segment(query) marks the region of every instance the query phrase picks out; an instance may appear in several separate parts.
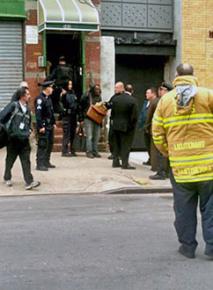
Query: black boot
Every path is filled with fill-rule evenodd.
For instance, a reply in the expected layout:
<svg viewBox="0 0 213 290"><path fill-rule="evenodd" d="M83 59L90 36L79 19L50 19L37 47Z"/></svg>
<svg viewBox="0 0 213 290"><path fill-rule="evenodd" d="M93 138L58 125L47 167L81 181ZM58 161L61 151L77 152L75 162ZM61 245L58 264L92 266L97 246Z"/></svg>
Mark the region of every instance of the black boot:
<svg viewBox="0 0 213 290"><path fill-rule="evenodd" d="M122 167L121 166L119 159L115 158L117 159L113 159L112 166L114 168Z"/></svg>

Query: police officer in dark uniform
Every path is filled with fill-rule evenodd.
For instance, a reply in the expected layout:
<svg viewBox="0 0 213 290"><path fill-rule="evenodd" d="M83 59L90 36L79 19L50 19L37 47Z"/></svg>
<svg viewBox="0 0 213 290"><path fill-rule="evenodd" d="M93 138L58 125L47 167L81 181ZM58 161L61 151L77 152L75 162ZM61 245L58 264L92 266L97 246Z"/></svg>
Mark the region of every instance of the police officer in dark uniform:
<svg viewBox="0 0 213 290"><path fill-rule="evenodd" d="M46 171L50 168L55 168L55 166L50 163L50 156L52 151L54 138L54 128L56 127L53 108L52 101L50 97L53 92L53 87L54 81L46 81L40 85L42 86L42 91L40 95L36 98L35 103L35 110L36 122L38 138L37 157L36 156L37 165L36 169L42 171Z"/></svg>
<svg viewBox="0 0 213 290"><path fill-rule="evenodd" d="M106 104L108 108L111 108L111 116L110 125L112 130L113 148L113 160L112 167L120 167L123 169L135 169L135 167L129 165L129 155L131 148L134 136L135 127L137 122L137 104L135 98L128 94L124 93L124 85L121 81L115 84L115 95L111 98L110 102ZM122 163L121 165L119 160L121 158Z"/></svg>

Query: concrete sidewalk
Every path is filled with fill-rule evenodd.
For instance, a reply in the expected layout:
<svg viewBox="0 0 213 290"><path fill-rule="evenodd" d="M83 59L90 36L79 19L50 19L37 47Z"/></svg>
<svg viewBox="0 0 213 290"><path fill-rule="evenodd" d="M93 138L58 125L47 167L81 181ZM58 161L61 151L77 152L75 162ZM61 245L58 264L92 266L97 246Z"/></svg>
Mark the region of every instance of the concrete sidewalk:
<svg viewBox="0 0 213 290"><path fill-rule="evenodd" d="M78 156L69 158L65 157L61 157L61 153L52 153L51 161L56 167L55 169L51 169L47 172L35 171L35 152L33 151L31 156L32 172L35 180L38 180L42 183L40 187L27 192L25 189L21 168L19 159L16 161L12 172L13 176L13 186L9 188L3 183L3 177L6 151L4 149L0 151L0 172L2 180L0 183L0 196L21 195L61 194L77 194L108 193L131 193L154 192L166 192L171 191L171 186L169 180L161 181L153 181L148 178L148 176L154 174L149 167L142 165L142 162L147 160L147 154L140 152L133 152L130 156L130 163L136 165L136 170L123 170L119 168L112 168L112 161L107 159L108 153L102 153L102 158L89 159L85 157L85 153L78 153Z"/></svg>

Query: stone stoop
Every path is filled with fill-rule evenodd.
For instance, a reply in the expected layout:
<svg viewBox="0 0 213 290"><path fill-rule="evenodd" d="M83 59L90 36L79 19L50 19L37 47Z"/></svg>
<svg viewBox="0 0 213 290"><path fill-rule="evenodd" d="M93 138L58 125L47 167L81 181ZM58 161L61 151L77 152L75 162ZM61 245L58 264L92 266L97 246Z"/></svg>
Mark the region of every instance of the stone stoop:
<svg viewBox="0 0 213 290"><path fill-rule="evenodd" d="M61 152L62 148L62 141L63 133L62 122L60 121L56 121L57 128L55 129L54 136L54 141L53 152ZM102 128L101 135L98 146L100 152L109 152L108 145L106 134L104 128ZM79 151L78 148L76 148L76 151Z"/></svg>
<svg viewBox="0 0 213 290"><path fill-rule="evenodd" d="M61 152L62 148L62 141L63 133L62 122L60 121L56 121L57 128L55 129L54 136L54 141L53 152Z"/></svg>

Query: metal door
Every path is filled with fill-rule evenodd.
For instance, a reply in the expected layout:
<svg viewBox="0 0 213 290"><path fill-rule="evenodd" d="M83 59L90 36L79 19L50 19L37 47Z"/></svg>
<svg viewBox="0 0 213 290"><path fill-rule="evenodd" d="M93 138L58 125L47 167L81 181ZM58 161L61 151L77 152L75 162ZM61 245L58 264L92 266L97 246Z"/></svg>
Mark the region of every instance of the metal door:
<svg viewBox="0 0 213 290"><path fill-rule="evenodd" d="M135 92L134 94L137 99L139 111L139 115L140 114L145 96L146 89L152 87L158 87L163 80L164 69L165 57L158 56L126 55L116 55L116 81L123 81L125 84L130 83L133 85ZM141 150L145 149L143 138L143 131L137 127L134 140L132 150Z"/></svg>
<svg viewBox="0 0 213 290"><path fill-rule="evenodd" d="M10 100L12 95L19 85L23 78L23 59L22 26L22 22L18 21L0 21L0 108L4 107Z"/></svg>

